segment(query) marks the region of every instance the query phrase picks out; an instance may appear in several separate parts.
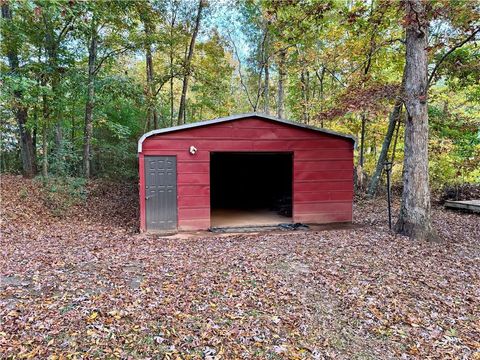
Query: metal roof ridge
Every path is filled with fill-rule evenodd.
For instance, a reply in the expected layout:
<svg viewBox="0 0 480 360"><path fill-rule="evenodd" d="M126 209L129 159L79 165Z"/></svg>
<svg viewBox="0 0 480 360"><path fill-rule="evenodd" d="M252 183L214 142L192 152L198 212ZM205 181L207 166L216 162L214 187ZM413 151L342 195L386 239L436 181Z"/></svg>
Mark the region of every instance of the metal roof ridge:
<svg viewBox="0 0 480 360"><path fill-rule="evenodd" d="M226 122L249 117L258 117L292 126L298 127L331 135L345 138L353 140L356 144L356 139L354 136L345 134L322 128L320 128L310 125L294 122L290 120L281 119L271 115L257 112L252 112L250 113L237 114L224 117L191 123L165 128L152 130L142 135L138 141L138 153L142 153L142 147L143 143L148 137L159 134L183 130Z"/></svg>

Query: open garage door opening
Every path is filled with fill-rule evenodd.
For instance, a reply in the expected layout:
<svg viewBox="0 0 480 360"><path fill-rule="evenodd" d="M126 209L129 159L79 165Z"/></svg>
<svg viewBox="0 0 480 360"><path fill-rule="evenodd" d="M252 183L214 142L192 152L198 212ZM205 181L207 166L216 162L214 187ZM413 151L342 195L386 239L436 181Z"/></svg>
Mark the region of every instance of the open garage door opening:
<svg viewBox="0 0 480 360"><path fill-rule="evenodd" d="M211 220L211 227L235 227L273 225L292 222L292 193L293 153L255 152L211 152L210 171Z"/></svg>

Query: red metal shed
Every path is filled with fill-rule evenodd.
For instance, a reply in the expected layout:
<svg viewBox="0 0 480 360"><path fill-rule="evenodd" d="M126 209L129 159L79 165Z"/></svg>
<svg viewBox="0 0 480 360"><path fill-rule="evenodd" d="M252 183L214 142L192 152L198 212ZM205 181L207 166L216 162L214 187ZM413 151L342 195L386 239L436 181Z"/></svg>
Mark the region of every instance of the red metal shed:
<svg viewBox="0 0 480 360"><path fill-rule="evenodd" d="M254 113L233 116L151 131L143 135L138 142L140 191L140 224L142 231L197 230L226 226L267 225L282 223L327 223L352 221L353 181L353 153L355 141L353 137L260 114Z"/></svg>

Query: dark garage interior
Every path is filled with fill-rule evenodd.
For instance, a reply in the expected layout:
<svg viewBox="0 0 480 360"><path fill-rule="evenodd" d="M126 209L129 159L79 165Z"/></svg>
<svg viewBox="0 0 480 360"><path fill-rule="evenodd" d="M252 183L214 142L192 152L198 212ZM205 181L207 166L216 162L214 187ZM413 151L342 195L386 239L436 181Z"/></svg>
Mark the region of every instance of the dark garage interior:
<svg viewBox="0 0 480 360"><path fill-rule="evenodd" d="M210 167L211 221L212 227L246 226L257 225L274 225L292 221L292 186L293 154L285 152L281 153L263 152L211 152Z"/></svg>

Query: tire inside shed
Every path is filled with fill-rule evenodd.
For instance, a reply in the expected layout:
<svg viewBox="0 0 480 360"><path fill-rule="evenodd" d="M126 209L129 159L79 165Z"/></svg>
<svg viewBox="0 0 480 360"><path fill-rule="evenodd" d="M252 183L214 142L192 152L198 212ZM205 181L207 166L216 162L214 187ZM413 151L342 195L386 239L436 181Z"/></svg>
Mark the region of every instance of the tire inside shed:
<svg viewBox="0 0 480 360"><path fill-rule="evenodd" d="M282 223L292 222L292 199L293 153L249 152L217 152L211 154L210 165L211 227L227 227L261 225L275 225Z"/></svg>

